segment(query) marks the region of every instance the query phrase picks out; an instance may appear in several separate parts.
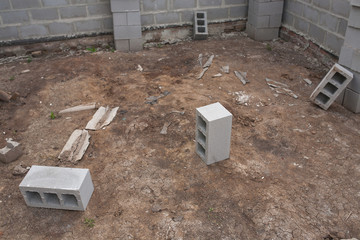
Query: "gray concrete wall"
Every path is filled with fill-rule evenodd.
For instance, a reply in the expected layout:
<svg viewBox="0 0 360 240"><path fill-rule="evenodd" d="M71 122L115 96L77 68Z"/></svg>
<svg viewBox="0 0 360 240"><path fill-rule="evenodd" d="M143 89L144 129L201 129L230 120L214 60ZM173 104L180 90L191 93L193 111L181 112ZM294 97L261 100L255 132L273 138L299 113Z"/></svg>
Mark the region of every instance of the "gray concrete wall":
<svg viewBox="0 0 360 240"><path fill-rule="evenodd" d="M340 50L344 42L344 38L350 11L350 0L285 0L283 16L283 26L284 26L312 40L327 50L339 56Z"/></svg>
<svg viewBox="0 0 360 240"><path fill-rule="evenodd" d="M77 35L99 33L112 32L113 28L112 21L112 15L110 9L110 4L109 0L0 0L0 41L22 40L61 36Z"/></svg>

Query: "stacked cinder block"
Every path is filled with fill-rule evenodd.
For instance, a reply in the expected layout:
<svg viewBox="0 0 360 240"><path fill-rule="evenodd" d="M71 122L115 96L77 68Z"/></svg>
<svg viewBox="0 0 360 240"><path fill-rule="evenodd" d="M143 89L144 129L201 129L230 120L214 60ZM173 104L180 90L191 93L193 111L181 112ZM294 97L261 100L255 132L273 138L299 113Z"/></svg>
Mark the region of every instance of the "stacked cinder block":
<svg viewBox="0 0 360 240"><path fill-rule="evenodd" d="M279 29L281 25L282 15L283 10L284 0L249 0L248 21L246 27L246 31L249 36L250 37L258 41L263 41L270 40L278 38L279 33Z"/></svg>
<svg viewBox="0 0 360 240"><path fill-rule="evenodd" d="M143 44L141 28L140 5L139 0L111 0L111 10L113 14L114 38L116 50L127 52L130 51L137 51L142 50Z"/></svg>
<svg viewBox="0 0 360 240"><path fill-rule="evenodd" d="M339 63L349 69L354 75L353 79L346 89L343 96L342 103L346 108L356 113L360 113L360 0L352 0L348 25L345 36L345 41L340 53Z"/></svg>
<svg viewBox="0 0 360 240"><path fill-rule="evenodd" d="M91 178L89 169L70 168L39 166L33 165L19 186L19 187L27 205L33 207L37 207L84 211L86 208L94 190L94 187Z"/></svg>
<svg viewBox="0 0 360 240"><path fill-rule="evenodd" d="M353 78L353 74L349 71L343 67L336 63L327 74L311 95L310 98L313 102L325 110L327 110L330 106L338 97L345 89Z"/></svg>
<svg viewBox="0 0 360 240"><path fill-rule="evenodd" d="M230 152L231 129L232 125L232 114L219 103L212 104L202 107L196 109L196 152L204 162L208 165L229 158Z"/></svg>
<svg viewBox="0 0 360 240"><path fill-rule="evenodd" d="M197 40L202 40L207 38L208 34L207 14L205 11L204 11L196 11L194 15L194 39Z"/></svg>

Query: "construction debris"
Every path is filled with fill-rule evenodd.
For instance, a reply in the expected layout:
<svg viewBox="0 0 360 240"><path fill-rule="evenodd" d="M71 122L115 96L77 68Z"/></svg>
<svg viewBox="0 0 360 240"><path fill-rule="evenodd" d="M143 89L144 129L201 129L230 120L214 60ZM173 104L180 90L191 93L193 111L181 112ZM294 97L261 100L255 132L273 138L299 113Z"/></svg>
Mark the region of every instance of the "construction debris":
<svg viewBox="0 0 360 240"><path fill-rule="evenodd" d="M234 71L235 76L240 79L240 80L243 84L244 85L247 83L251 82L246 79L247 74L246 72L242 72Z"/></svg>
<svg viewBox="0 0 360 240"><path fill-rule="evenodd" d="M141 65L138 65L137 68L138 71L143 72L143 69Z"/></svg>
<svg viewBox="0 0 360 240"><path fill-rule="evenodd" d="M68 161L74 163L75 163L80 160L81 160L89 145L89 143L90 135L87 130L75 130L71 135L58 157L61 161Z"/></svg>
<svg viewBox="0 0 360 240"><path fill-rule="evenodd" d="M24 168L21 164L16 166L15 165L14 171L13 169L12 175L17 176L23 175L27 173L29 171L30 167L25 168L25 166Z"/></svg>
<svg viewBox="0 0 360 240"><path fill-rule="evenodd" d="M96 103L90 103L92 104L84 105L80 105L73 107L65 109L60 111L59 114L61 114L75 112L81 111L88 110L96 109Z"/></svg>
<svg viewBox="0 0 360 240"><path fill-rule="evenodd" d="M229 74L230 73L228 64L227 66L223 66L221 67L221 71L227 74Z"/></svg>
<svg viewBox="0 0 360 240"><path fill-rule="evenodd" d="M7 144L4 148L0 149L0 161L2 161L4 163L9 163L14 161L20 157L23 153L21 148L20 143L13 141L13 139L12 138L8 138L7 140L6 138Z"/></svg>
<svg viewBox="0 0 360 240"><path fill-rule="evenodd" d="M30 70L29 69L21 71L21 74L24 74L30 72Z"/></svg>
<svg viewBox="0 0 360 240"><path fill-rule="evenodd" d="M232 95L235 96L236 103L240 105L244 105L247 106L248 104L249 98L250 100L250 95L245 94L245 92L241 91L237 91L239 92L233 92Z"/></svg>
<svg viewBox="0 0 360 240"><path fill-rule="evenodd" d="M100 107L94 115L93 117L88 123L85 128L85 129L90 130L98 130L108 125L109 125L116 115L119 108L120 107L118 107L111 109L107 106L106 108L104 107Z"/></svg>
<svg viewBox="0 0 360 240"><path fill-rule="evenodd" d="M146 98L147 101L144 103L148 104L153 105L157 103L158 99L159 99L166 96L170 94L170 92L169 91L165 91L158 96L151 96Z"/></svg>
<svg viewBox="0 0 360 240"><path fill-rule="evenodd" d="M214 55L211 55L210 57L204 65L203 68L209 68L211 65L213 61L214 57Z"/></svg>
<svg viewBox="0 0 360 240"><path fill-rule="evenodd" d="M302 79L309 85L313 84L312 83L312 81L307 78L304 78L306 79Z"/></svg>
<svg viewBox="0 0 360 240"><path fill-rule="evenodd" d="M200 53L198 57L198 61L201 67L202 67L202 61L203 55Z"/></svg>
<svg viewBox="0 0 360 240"><path fill-rule="evenodd" d="M5 102L9 102L11 98L11 96L5 92L1 90L0 91L0 100Z"/></svg>
<svg viewBox="0 0 360 240"><path fill-rule="evenodd" d="M167 134L167 130L168 128L171 124L171 122L165 122L161 131L160 134L165 135Z"/></svg>
<svg viewBox="0 0 360 240"><path fill-rule="evenodd" d="M221 77L223 75L220 73L213 75L212 78Z"/></svg>
<svg viewBox="0 0 360 240"><path fill-rule="evenodd" d="M269 86L271 89L276 91L276 93L288 95L296 99L299 97L297 95L293 93L294 92L287 87L289 86L283 83L272 80L268 78L266 78L266 81Z"/></svg>
<svg viewBox="0 0 360 240"><path fill-rule="evenodd" d="M197 80L199 80L203 77L205 73L208 69L208 67L206 68L204 68L197 78Z"/></svg>

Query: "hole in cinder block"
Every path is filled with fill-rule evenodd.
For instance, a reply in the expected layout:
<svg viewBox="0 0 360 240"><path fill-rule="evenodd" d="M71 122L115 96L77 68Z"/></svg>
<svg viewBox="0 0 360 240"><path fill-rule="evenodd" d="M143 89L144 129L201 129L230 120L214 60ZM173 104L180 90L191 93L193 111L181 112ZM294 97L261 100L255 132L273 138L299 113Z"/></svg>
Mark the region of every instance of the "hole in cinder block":
<svg viewBox="0 0 360 240"><path fill-rule="evenodd" d="M205 25L205 21L203 20L197 20L197 24L200 25Z"/></svg>
<svg viewBox="0 0 360 240"><path fill-rule="evenodd" d="M200 131L198 129L198 141L203 145L207 144L206 143L206 138L204 134Z"/></svg>
<svg viewBox="0 0 360 240"><path fill-rule="evenodd" d="M60 201L57 195L58 194L52 193L44 193L44 196L47 204L54 205L60 205Z"/></svg>
<svg viewBox="0 0 360 240"><path fill-rule="evenodd" d="M329 100L330 98L324 94L320 92L316 98L314 99L316 100L323 104L326 104Z"/></svg>
<svg viewBox="0 0 360 240"><path fill-rule="evenodd" d="M37 192L26 191L26 195L28 202L30 202L32 204L42 204L42 200L40 194Z"/></svg>
<svg viewBox="0 0 360 240"><path fill-rule="evenodd" d="M206 132L206 122L201 118L203 117L198 116L197 123L198 123L198 127L204 132Z"/></svg>
<svg viewBox="0 0 360 240"><path fill-rule="evenodd" d="M203 13L197 13L197 18L204 18L205 16L205 14Z"/></svg>
<svg viewBox="0 0 360 240"><path fill-rule="evenodd" d="M328 93L333 94L338 90L338 88L332 84L331 83L327 83L324 88L324 91L325 89Z"/></svg>
<svg viewBox="0 0 360 240"><path fill-rule="evenodd" d="M64 201L64 205L67 206L74 207L78 207L78 202L75 196L70 194L62 194L62 197Z"/></svg>
<svg viewBox="0 0 360 240"><path fill-rule="evenodd" d="M201 33L205 33L206 32L206 28L204 27L198 27L198 32Z"/></svg>
<svg viewBox="0 0 360 240"><path fill-rule="evenodd" d="M204 147L202 146L198 143L197 144L197 153L204 158L205 158L205 154L206 154Z"/></svg>
<svg viewBox="0 0 360 240"><path fill-rule="evenodd" d="M340 85L341 85L346 81L346 77L342 75L338 72L336 72L332 78L334 81Z"/></svg>

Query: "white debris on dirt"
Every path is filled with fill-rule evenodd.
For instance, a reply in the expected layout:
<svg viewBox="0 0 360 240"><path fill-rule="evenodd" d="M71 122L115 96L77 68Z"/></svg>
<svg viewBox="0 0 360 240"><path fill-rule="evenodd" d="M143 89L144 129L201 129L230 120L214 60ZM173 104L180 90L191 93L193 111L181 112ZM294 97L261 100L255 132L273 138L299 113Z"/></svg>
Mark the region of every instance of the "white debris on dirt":
<svg viewBox="0 0 360 240"><path fill-rule="evenodd" d="M165 122L161 131L160 134L165 135L167 134L167 130L168 128L171 124L171 122Z"/></svg>
<svg viewBox="0 0 360 240"><path fill-rule="evenodd" d="M28 69L21 71L21 74L24 74L30 72L30 70Z"/></svg>
<svg viewBox="0 0 360 240"><path fill-rule="evenodd" d="M20 176L23 175L29 171L29 168L28 170L25 166L24 168L21 164L16 166L15 165L14 171L13 169L12 175L16 176Z"/></svg>
<svg viewBox="0 0 360 240"><path fill-rule="evenodd" d="M234 71L235 76L239 79L240 79L240 80L243 84L244 85L247 83L251 82L246 79L247 74L246 72L242 72Z"/></svg>
<svg viewBox="0 0 360 240"><path fill-rule="evenodd" d="M198 61L200 66L202 67L203 63L202 65L202 60L203 56L201 52L198 57Z"/></svg>
<svg viewBox="0 0 360 240"><path fill-rule="evenodd" d="M220 73L218 73L214 75L213 74L212 78L221 77L223 75Z"/></svg>
<svg viewBox="0 0 360 240"><path fill-rule="evenodd" d="M239 91L231 93L234 97L235 96L236 103L240 105L244 105L247 106L250 98L252 96L245 94L245 92L243 91Z"/></svg>
<svg viewBox="0 0 360 240"><path fill-rule="evenodd" d="M138 65L137 67L137 71L143 72L143 69L141 65Z"/></svg>
<svg viewBox="0 0 360 240"><path fill-rule="evenodd" d="M209 68L211 65L215 56L213 55L212 54L204 65L203 68Z"/></svg>
<svg viewBox="0 0 360 240"><path fill-rule="evenodd" d="M272 80L268 78L266 78L266 81L269 86L272 89L270 90L275 90L276 93L280 94L284 94L292 97L296 99L299 97L297 95L293 93L294 92L287 87L289 86L283 83Z"/></svg>
<svg viewBox="0 0 360 240"><path fill-rule="evenodd" d="M203 77L205 73L208 69L209 68L204 68L197 78L197 80L199 80Z"/></svg>
<svg viewBox="0 0 360 240"><path fill-rule="evenodd" d="M61 161L68 161L74 163L75 163L80 160L81 160L87 149L89 145L90 134L89 134L87 130L75 130L71 135L58 157Z"/></svg>
<svg viewBox="0 0 360 240"><path fill-rule="evenodd" d="M96 103L90 103L92 104L84 105L80 105L73 107L65 109L60 111L59 114L61 114L75 112L81 111L88 110L96 109Z"/></svg>
<svg viewBox="0 0 360 240"><path fill-rule="evenodd" d="M312 83L312 81L307 78L302 79L309 85L313 84Z"/></svg>
<svg viewBox="0 0 360 240"><path fill-rule="evenodd" d="M119 108L120 107L118 107L111 109L107 106L106 108L104 107L100 107L96 112L93 117L88 123L85 128L87 130L98 130L108 125L109 125L116 115Z"/></svg>
<svg viewBox="0 0 360 240"><path fill-rule="evenodd" d="M17 142L13 141L13 139L11 138L7 138L6 141L7 143L5 147L1 149L0 150L0 161L4 163L9 163L14 161L20 157L23 153L21 148L21 144Z"/></svg>
<svg viewBox="0 0 360 240"><path fill-rule="evenodd" d="M222 72L226 73L227 74L231 73L230 72L230 70L228 69L230 69L228 65L227 66L223 66L220 68Z"/></svg>

